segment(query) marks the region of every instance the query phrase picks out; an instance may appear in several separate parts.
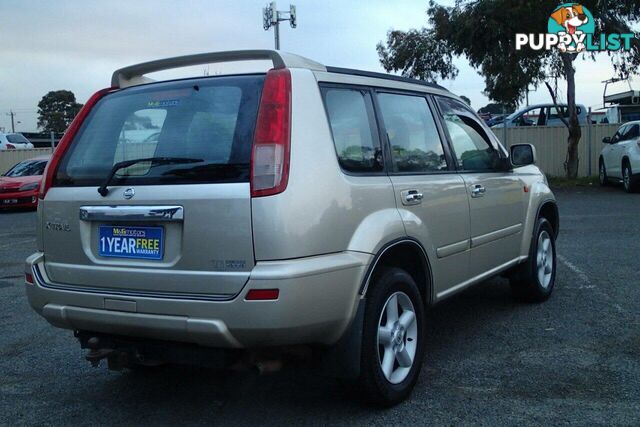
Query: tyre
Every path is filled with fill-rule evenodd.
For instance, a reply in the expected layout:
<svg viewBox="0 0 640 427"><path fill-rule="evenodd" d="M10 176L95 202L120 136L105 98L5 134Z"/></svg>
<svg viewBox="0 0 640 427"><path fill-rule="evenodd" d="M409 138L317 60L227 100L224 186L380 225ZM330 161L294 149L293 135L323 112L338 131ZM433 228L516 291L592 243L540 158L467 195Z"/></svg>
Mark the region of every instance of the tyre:
<svg viewBox="0 0 640 427"><path fill-rule="evenodd" d="M424 307L422 298L416 284L411 276L403 270L395 268L387 268L377 277L367 296L363 329L360 383L360 388L364 393L363 397L370 402L382 406L391 406L405 400L411 392L418 378L424 354Z"/></svg>
<svg viewBox="0 0 640 427"><path fill-rule="evenodd" d="M510 283L512 291L515 297L522 300L532 302L543 302L549 298L553 290L555 284L556 268L556 256L555 235L552 226L546 218L542 217L538 219L533 233L528 260L517 268L510 278Z"/></svg>
<svg viewBox="0 0 640 427"><path fill-rule="evenodd" d="M601 186L605 186L609 184L605 165L603 160L601 159L600 158L599 167L599 182Z"/></svg>
<svg viewBox="0 0 640 427"><path fill-rule="evenodd" d="M623 184L625 191L629 193L635 193L638 189L638 184L637 179L634 179L633 172L629 163L625 162L622 167Z"/></svg>

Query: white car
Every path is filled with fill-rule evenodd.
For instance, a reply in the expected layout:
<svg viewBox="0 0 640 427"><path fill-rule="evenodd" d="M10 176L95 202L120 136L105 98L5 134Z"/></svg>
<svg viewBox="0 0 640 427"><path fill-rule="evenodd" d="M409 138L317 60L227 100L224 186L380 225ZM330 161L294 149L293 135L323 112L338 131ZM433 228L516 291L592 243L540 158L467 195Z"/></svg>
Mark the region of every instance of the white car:
<svg viewBox="0 0 640 427"><path fill-rule="evenodd" d="M0 133L0 150L17 149L33 149L34 145L25 137L19 133Z"/></svg>
<svg viewBox="0 0 640 427"><path fill-rule="evenodd" d="M601 185L606 185L613 181L622 181L624 188L627 192L634 192L640 190L640 121L634 121L623 124L611 138L605 137L602 142L607 145L602 149L599 161L599 177Z"/></svg>

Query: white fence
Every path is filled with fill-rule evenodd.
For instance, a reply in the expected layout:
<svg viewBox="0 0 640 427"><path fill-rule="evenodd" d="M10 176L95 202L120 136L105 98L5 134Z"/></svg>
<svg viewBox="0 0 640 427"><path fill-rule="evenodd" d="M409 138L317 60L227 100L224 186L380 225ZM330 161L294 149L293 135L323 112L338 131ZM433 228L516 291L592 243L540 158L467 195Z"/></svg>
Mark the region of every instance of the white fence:
<svg viewBox="0 0 640 427"><path fill-rule="evenodd" d="M568 131L565 126L539 127L496 128L491 129L506 147L519 143L530 143L536 147L538 166L549 176L562 176L566 174L564 164L566 160ZM582 126L582 136L578 146L579 162L579 177L598 175L598 161L599 155L604 145L601 141L606 136L612 137L620 124L595 124Z"/></svg>
<svg viewBox="0 0 640 427"><path fill-rule="evenodd" d="M36 149L22 150L4 150L0 151L0 174L3 174L9 170L13 166L18 162L32 158L50 154L52 153L52 148L34 148Z"/></svg>
<svg viewBox="0 0 640 427"><path fill-rule="evenodd" d="M495 135L507 146L519 143L532 143L536 148L538 159L538 166L547 174L553 176L565 176L564 163L566 159L568 131L565 126L549 127L537 127L494 128ZM582 125L582 137L579 144L579 176L597 175L599 154L603 146L602 139L607 136L612 137L619 125L617 124ZM23 160L52 153L52 148L37 148L30 150L6 150L0 151L0 173L5 173L15 164ZM152 155L155 144L129 144L132 146L127 148L127 158L140 157L148 157ZM120 149L116 157L124 159L124 153ZM136 151L136 155L131 155L130 150Z"/></svg>

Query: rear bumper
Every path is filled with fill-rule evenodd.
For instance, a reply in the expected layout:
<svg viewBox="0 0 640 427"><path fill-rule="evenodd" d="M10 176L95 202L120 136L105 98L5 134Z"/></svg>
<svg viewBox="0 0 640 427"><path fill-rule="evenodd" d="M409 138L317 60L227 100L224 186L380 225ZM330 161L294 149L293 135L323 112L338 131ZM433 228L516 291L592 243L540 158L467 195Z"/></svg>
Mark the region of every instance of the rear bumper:
<svg viewBox="0 0 640 427"><path fill-rule="evenodd" d="M206 301L194 299L174 299L105 294L48 287L49 280L43 267L44 257L42 253L33 254L26 260L26 271L34 276L34 284L25 284L30 306L53 325L62 328L161 340L185 342L220 348L244 348L301 344L333 344L342 336L356 313L359 297L358 290L366 268L372 259L372 255L356 252L342 252L334 254L284 261L259 262L252 271L248 283L234 299L227 301ZM279 299L271 301L245 301L245 295L251 289L274 289L280 289Z"/></svg>

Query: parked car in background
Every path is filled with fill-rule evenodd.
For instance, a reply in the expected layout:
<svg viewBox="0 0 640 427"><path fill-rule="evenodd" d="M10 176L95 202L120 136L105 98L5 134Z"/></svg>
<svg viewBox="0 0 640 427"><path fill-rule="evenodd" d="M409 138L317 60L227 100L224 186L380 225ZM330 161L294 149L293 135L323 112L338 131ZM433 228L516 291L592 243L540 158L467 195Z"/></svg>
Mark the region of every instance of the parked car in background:
<svg viewBox="0 0 640 427"><path fill-rule="evenodd" d="M12 208L37 207L38 197L38 193L43 173L50 156L42 156L19 162L3 175L0 178L0 208Z"/></svg>
<svg viewBox="0 0 640 427"><path fill-rule="evenodd" d="M490 127L503 123L504 119L507 116L504 114L493 115L486 123Z"/></svg>
<svg viewBox="0 0 640 427"><path fill-rule="evenodd" d="M25 263L26 290L31 307L55 326L73 330L93 364L106 357L110 369L135 368L148 364L202 360L223 367L243 353L258 356L265 347L279 352L299 345L317 351L324 372L360 381L359 395L386 406L406 399L418 379L426 349L426 308L501 272L509 277L515 297L542 303L553 293L556 269L555 239L559 226L556 202L543 173L535 166L535 147L518 143L507 151L480 118L461 99L440 86L397 76L328 66L285 52L259 50L211 53L155 61L115 71L110 88L98 92L85 105L57 149L40 191L38 247ZM213 62L237 62L234 74L140 84L146 73ZM119 137L134 121L152 124L160 132L150 157ZM243 65L243 60L270 60L274 67L261 73Z"/></svg>
<svg viewBox="0 0 640 427"><path fill-rule="evenodd" d="M567 105L560 105L557 107L553 104L538 104L523 108L507 116L504 121L498 124L493 124L492 127L501 127L505 126L509 128L521 126L564 126L561 117L568 118L568 109ZM578 120L580 124L587 124L587 110L584 105L577 105Z"/></svg>
<svg viewBox="0 0 640 427"><path fill-rule="evenodd" d="M0 150L15 149L33 149L34 145L25 137L19 133L0 133Z"/></svg>
<svg viewBox="0 0 640 427"><path fill-rule="evenodd" d="M602 149L599 161L599 179L601 185L606 185L613 181L622 182L625 190L628 192L637 192L640 188L640 121L634 121L623 124L616 132L613 137L609 137L603 138L602 142L607 145Z"/></svg>

